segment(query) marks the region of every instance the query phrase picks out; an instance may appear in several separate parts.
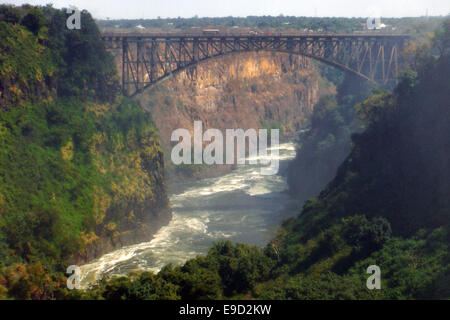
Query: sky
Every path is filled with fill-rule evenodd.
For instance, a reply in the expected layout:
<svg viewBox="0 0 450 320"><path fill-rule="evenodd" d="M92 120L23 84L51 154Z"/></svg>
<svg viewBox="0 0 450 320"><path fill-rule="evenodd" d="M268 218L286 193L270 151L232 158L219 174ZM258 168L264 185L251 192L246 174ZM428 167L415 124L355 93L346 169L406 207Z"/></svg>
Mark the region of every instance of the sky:
<svg viewBox="0 0 450 320"><path fill-rule="evenodd" d="M251 15L257 16L268 15L277 16L281 14L293 16L344 17L367 17L371 16L390 17L406 17L430 15L446 15L450 13L450 0L310 0L222 0L218 1L206 0L75 0L14 0L0 1L2 3L21 5L26 3L40 5L51 3L57 8L68 7L72 5L82 9L87 9L96 19L148 19L160 17L164 18L189 17L197 16L202 17L219 17L230 16L243 17Z"/></svg>

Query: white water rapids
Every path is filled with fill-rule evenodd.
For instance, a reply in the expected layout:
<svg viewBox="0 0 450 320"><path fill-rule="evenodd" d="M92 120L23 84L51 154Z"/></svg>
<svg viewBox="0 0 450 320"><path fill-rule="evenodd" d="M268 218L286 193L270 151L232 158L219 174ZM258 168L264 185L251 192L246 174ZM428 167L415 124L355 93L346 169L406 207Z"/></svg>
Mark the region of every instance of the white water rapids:
<svg viewBox="0 0 450 320"><path fill-rule="evenodd" d="M182 264L187 260L201 254L206 254L208 249L213 243L223 239L262 246L274 235L270 231L281 223L289 215L283 210L288 198L286 192L287 186L285 178L281 175L264 176L260 174L260 165L241 165L230 173L220 177L202 179L198 181L183 184L182 192L170 195L170 201L173 212L173 218L167 226L161 228L150 241L121 248L106 254L81 267L81 286L85 288L107 274L113 276L125 275L131 271L136 270L158 271L167 263ZM280 174L284 171L287 161L295 157L295 148L293 143L284 143L279 146Z"/></svg>

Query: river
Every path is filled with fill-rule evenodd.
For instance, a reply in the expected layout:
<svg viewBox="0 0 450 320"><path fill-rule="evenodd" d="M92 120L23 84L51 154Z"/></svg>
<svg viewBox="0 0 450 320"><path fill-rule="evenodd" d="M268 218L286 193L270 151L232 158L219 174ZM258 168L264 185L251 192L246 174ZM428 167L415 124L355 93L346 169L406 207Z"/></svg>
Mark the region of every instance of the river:
<svg viewBox="0 0 450 320"><path fill-rule="evenodd" d="M241 165L231 172L220 177L202 179L194 182L187 182L177 188L178 192L170 194L170 201L173 212L173 217L169 224L158 231L151 241L124 247L106 254L81 267L80 285L83 289L104 275L118 276L125 275L131 271L138 270L158 271L167 263L182 264L187 260L201 254L206 254L209 248L213 243L223 239L260 246L264 246L273 235L273 230L293 213L288 210L284 210L289 198L287 191L286 179L283 174L289 160L295 158L295 148L293 143L284 143L279 145L280 170L278 175L266 176L260 174L260 165Z"/></svg>

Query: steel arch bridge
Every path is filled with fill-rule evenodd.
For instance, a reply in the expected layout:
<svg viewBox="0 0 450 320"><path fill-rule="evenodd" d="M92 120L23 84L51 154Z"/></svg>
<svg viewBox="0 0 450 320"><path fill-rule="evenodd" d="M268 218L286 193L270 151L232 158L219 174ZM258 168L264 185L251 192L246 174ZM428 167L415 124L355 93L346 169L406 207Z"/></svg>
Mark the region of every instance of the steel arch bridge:
<svg viewBox="0 0 450 320"><path fill-rule="evenodd" d="M138 93L169 76L186 70L192 78L195 73L195 68L198 63L216 57L237 53L253 51L266 51L281 52L309 57L336 67L344 71L353 73L367 80L381 84L385 84L396 79L398 75L400 54L408 38L406 35L386 34L292 34L262 35L202 34L198 35L186 34L150 34L142 33L134 34L128 33L124 34L104 33L102 38L108 50L121 50L122 55L121 66L122 89L124 94L128 96L133 96Z"/></svg>

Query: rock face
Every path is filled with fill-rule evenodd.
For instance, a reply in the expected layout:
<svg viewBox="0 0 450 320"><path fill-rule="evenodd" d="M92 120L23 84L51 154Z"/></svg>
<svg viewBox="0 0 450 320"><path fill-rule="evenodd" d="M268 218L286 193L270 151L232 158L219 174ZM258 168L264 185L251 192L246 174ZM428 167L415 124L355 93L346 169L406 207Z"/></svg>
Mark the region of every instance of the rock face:
<svg viewBox="0 0 450 320"><path fill-rule="evenodd" d="M251 128L279 128L282 135L289 135L303 127L319 97L319 74L313 62L307 57L268 52L250 52L211 59L198 65L193 77L186 72L177 75L147 90L137 97L142 107L150 112L158 128L162 145L165 150L166 155L170 155L171 142L170 140L172 131L178 128L188 129L192 135L194 120L203 121L203 129L216 128L220 130L241 128L245 130Z"/></svg>
<svg viewBox="0 0 450 320"><path fill-rule="evenodd" d="M138 98L144 108L150 110L159 130L163 145L168 145L170 141L170 133L177 128L184 128L192 130L194 120L202 120L205 127L222 129L229 128L260 128L271 123L283 130L286 135L300 128L307 117L311 114L313 106L318 101L318 76L315 68L309 58L276 53L264 52L260 53L243 53L238 55L215 58L198 65L195 76L193 81L184 73L164 82L156 88L145 92Z"/></svg>
<svg viewBox="0 0 450 320"><path fill-rule="evenodd" d="M172 214L170 209L166 207L162 208L152 208L151 212L142 220L141 225L137 226L133 229L125 230L117 232L112 235L107 235L97 238L91 243L87 247L82 253L69 259L66 263L70 264L81 265L101 256L116 249L129 245L150 241L160 228L166 225L170 222Z"/></svg>

